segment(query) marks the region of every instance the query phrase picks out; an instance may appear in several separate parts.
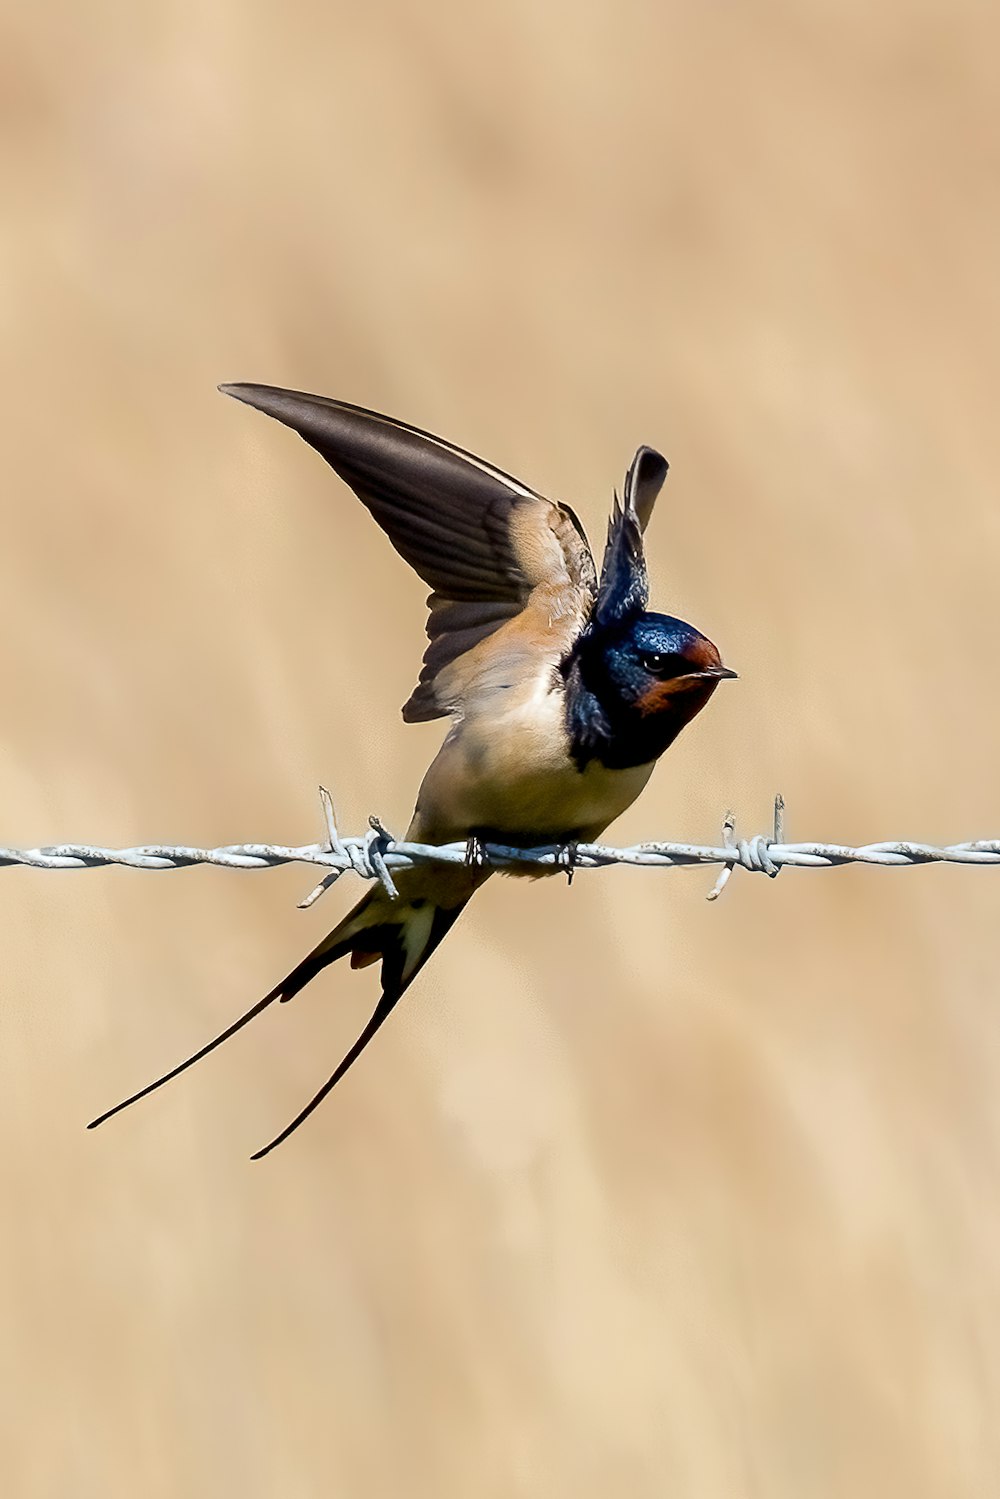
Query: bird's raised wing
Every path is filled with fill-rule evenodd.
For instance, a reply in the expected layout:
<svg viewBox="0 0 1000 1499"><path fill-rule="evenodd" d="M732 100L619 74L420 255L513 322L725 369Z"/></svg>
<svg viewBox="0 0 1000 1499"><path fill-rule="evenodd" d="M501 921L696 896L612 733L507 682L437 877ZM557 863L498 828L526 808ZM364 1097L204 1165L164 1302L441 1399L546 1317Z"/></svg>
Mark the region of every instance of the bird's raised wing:
<svg viewBox="0 0 1000 1499"><path fill-rule="evenodd" d="M593 617L597 626L610 626L644 610L648 601L648 583L643 544L643 535L650 519L655 501L666 478L668 467L666 459L652 448L644 446L638 449L626 476L623 504L615 497Z"/></svg>
<svg viewBox="0 0 1000 1499"><path fill-rule="evenodd" d="M433 719L462 707L463 672L447 668L525 610L534 595L544 608L535 611L567 646L588 615L596 592L595 568L583 529L570 508L546 499L486 462L438 438L386 416L325 397L254 384L230 384L219 389L285 423L316 449L362 500L400 554L432 588L427 629L429 639L419 683L402 711L407 722Z"/></svg>

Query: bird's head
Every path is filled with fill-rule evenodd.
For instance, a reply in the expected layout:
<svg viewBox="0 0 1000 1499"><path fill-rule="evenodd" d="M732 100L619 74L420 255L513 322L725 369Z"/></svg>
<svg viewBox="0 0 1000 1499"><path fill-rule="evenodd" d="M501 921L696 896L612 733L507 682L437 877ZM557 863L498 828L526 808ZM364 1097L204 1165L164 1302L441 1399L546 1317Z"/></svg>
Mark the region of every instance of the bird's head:
<svg viewBox="0 0 1000 1499"><path fill-rule="evenodd" d="M737 675L724 665L715 644L693 626L668 615L638 612L611 626L591 628L578 643L574 665L581 691L574 695L571 734L583 759L595 757L610 765L641 764L659 757L689 721L706 705L720 681Z"/></svg>
<svg viewBox="0 0 1000 1499"><path fill-rule="evenodd" d="M644 719L661 713L680 714L685 722L706 704L720 680L737 676L723 665L717 646L697 629L674 617L642 612L598 644L598 672L614 690L620 704Z"/></svg>

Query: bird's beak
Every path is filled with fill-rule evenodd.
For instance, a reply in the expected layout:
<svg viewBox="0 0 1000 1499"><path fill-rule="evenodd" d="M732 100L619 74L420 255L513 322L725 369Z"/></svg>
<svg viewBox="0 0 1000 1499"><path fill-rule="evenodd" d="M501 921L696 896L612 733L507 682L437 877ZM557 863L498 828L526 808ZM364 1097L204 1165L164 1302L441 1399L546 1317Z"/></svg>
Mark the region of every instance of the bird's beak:
<svg viewBox="0 0 1000 1499"><path fill-rule="evenodd" d="M737 679L738 673L720 664L718 667L705 667L686 674L684 679L717 681L725 679Z"/></svg>
<svg viewBox="0 0 1000 1499"><path fill-rule="evenodd" d="M696 669L684 674L675 680L679 683L688 683L694 685L704 682L716 683L723 679L736 679L738 674L734 671L721 665L720 666Z"/></svg>

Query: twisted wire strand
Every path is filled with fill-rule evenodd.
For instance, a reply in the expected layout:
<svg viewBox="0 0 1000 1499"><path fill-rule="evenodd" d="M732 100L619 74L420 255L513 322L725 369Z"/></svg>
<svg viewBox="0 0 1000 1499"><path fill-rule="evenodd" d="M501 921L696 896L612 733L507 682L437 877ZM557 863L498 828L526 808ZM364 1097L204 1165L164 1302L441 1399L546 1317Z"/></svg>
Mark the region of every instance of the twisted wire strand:
<svg viewBox="0 0 1000 1499"><path fill-rule="evenodd" d="M713 897L717 896L734 867L774 877L783 868L829 868L852 864L897 867L934 863L1000 865L1000 838L974 840L942 846L906 840L889 840L854 846L823 842L784 842L782 835L783 802L776 798L774 834L737 840L732 813L724 819L724 845L697 845L665 841L646 842L623 849L593 843L525 849L490 843L477 845L474 854L465 842L436 846L395 840L375 817L366 836L340 838L328 792L320 790L327 829L327 842L302 845L243 843L209 849L186 845L151 844L117 849L85 844L67 844L27 849L0 847L0 865L63 870L113 866L160 871L203 865L229 869L256 870L296 863L318 866L327 872L301 904L309 905L342 874L351 871L366 879L380 879L390 896L397 895L391 873L423 864L460 865L471 858L495 869L531 868L560 870L570 875L577 869L601 868L613 865L664 868L722 865Z"/></svg>
<svg viewBox="0 0 1000 1499"><path fill-rule="evenodd" d="M352 871L367 879L380 877L370 862L368 838L344 838L342 854L320 844L294 846L254 843L230 845L209 849L185 845L147 845L118 849L93 845L65 844L27 849L0 846L0 867L22 866L53 871L114 866L163 871L206 865L230 869L257 870L298 863L324 867L339 874ZM1000 839L984 839L944 846L898 840L855 846L814 842L779 844L766 840L767 855L776 867L825 868L856 863L893 867L931 863L1000 865ZM596 844L578 844L571 855L576 868L599 868L617 864L648 867L673 867L717 864L768 873L754 862L750 842L728 847L653 841L622 849ZM381 854L389 871L427 863L458 864L466 862L467 844L430 845L391 841ZM551 845L528 850L489 843L482 845L483 862L489 867L567 867L564 847Z"/></svg>

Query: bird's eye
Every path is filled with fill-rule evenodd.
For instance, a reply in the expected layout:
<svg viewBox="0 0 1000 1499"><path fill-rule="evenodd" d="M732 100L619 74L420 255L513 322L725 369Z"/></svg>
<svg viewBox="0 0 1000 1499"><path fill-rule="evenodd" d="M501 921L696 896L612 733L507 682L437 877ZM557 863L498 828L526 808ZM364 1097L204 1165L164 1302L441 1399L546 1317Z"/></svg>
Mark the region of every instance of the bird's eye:
<svg viewBox="0 0 1000 1499"><path fill-rule="evenodd" d="M650 674L666 680L687 675L691 670L691 664L678 652L642 652L641 659L643 668Z"/></svg>

